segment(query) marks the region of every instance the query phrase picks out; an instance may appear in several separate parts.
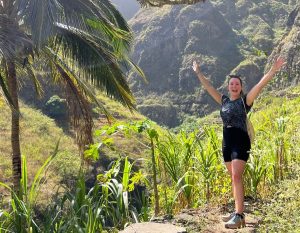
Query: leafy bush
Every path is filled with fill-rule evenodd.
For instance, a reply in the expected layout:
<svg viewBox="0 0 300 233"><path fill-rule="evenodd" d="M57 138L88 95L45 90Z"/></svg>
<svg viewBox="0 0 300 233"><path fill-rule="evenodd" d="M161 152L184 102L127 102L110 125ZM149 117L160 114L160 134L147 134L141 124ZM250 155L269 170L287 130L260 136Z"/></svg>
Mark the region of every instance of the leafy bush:
<svg viewBox="0 0 300 233"><path fill-rule="evenodd" d="M55 95L51 97L50 98L46 103L45 106L45 110L46 114L53 118L62 118L66 116L67 114L66 108L67 109L66 99L63 99L56 95Z"/></svg>

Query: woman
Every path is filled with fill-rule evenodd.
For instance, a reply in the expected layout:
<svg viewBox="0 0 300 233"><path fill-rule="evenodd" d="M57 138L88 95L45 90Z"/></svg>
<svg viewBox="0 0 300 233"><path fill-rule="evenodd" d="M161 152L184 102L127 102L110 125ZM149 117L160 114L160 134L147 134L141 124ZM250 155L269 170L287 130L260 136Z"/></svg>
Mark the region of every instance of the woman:
<svg viewBox="0 0 300 233"><path fill-rule="evenodd" d="M216 90L202 73L199 65L195 60L193 63L193 69L197 75L200 82L216 102L221 105L221 110L220 112L223 123L223 147L222 149L224 161L227 169L231 177L233 191L233 195L235 200L235 212L227 216L223 216L222 220L226 222L225 225L226 228L239 228L245 226L244 205L244 196L243 175L246 163L249 157L249 152L251 148L250 140L247 132L246 119L246 114L250 109L253 103L263 88L274 76L282 67L285 63L284 58L278 57L271 68L254 87L250 90L248 94L243 95L242 88L242 81L238 75L231 75L228 84L228 88L229 96L223 95Z"/></svg>

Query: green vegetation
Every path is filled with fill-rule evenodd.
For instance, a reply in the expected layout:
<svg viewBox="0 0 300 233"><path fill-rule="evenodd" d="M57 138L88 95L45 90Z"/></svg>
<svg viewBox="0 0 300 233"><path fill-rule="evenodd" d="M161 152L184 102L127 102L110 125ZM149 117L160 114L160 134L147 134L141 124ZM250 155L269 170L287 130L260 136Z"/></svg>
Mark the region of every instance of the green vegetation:
<svg viewBox="0 0 300 233"><path fill-rule="evenodd" d="M55 125L54 121L20 103L21 116L12 110L12 116L17 118L14 123L20 123L23 154L20 168L20 185L13 181L18 190L11 189L12 171L9 163L10 145L7 139L11 131L8 126L9 110L1 98L0 106L2 114L0 118L1 140L0 150L3 154L0 166L1 170L0 232L89 232L116 232L131 222L147 221L154 215L167 214L171 216L179 212L184 208L197 208L226 205L231 199L231 183L221 157L221 126L217 112L201 119L190 117L185 120L182 126L171 131L160 127L137 113L129 122L130 111L111 101L100 93L97 99L101 104L92 106L95 114L108 109L117 120L106 124L102 117L96 123L94 142L84 152L85 166L70 137ZM261 231L281 232L292 231L299 227L299 205L298 188L293 187L299 184L299 173L300 88L296 87L263 95L254 108L251 117L256 130L256 138L245 173L246 195L261 204L255 213L262 218ZM89 70L89 60L93 60L96 56L81 57L82 49L81 44L75 44L80 48L75 55L64 47L71 41L59 35L48 45L59 52L55 55L47 46L44 55L48 56L55 78L63 78L76 92L72 94L84 101L86 96L95 101L94 93L83 85L75 73L88 74L87 79L91 79L104 89L108 95L124 102L130 110L134 107L132 97L119 64L120 61L127 61L127 56L122 54L127 47L130 35L125 32L88 20L81 21L90 23L88 28L92 28L107 40L109 53L113 67L108 67L97 70ZM273 42L272 18L260 18L250 15L242 24L252 23L242 33L252 35L253 52L265 56L265 50L269 50ZM3 59L4 69L0 70L1 86L7 101L19 110L17 95L11 96L16 90L10 81L16 79L16 61L9 56ZM170 118L168 113L175 113L166 93L164 97L146 100L140 107L156 106L164 110L163 118ZM269 12L279 13L284 6L278 3L275 8L270 10L267 5L253 0L249 14L263 15ZM246 73L249 66L258 74L261 60L248 57L236 68ZM212 24L193 21L189 29L196 31L200 28L208 33L217 28ZM24 62L31 66L33 59L32 54L42 47L41 41L35 41L33 32L33 42L37 42L36 51L30 46L25 48L31 50ZM47 105L55 104L51 109L52 114L61 113L62 108L57 108L63 101L58 98L52 98ZM104 80L96 80L88 75L95 74L101 76L109 70L117 74L105 76ZM111 8L113 18L118 26L124 23L117 13ZM196 102L190 108L193 113L204 107ZM193 95L186 95L180 99L187 100L194 100ZM160 26L148 27L151 32L157 32ZM247 7L246 1L239 1L238 7ZM192 51L195 41L190 40L187 45ZM87 41L98 42L92 33ZM183 58L189 60L196 55L190 53ZM186 7L180 13L188 13L192 8ZM77 130L85 130L88 125L80 125ZM106 84L110 81L115 82L117 88ZM168 14L171 8L166 6L163 13ZM99 163L105 157L108 165ZM213 61L216 57L208 56L202 56ZM99 164L104 170L96 169ZM38 91L38 81L34 79ZM114 40L117 44L109 44Z"/></svg>
<svg viewBox="0 0 300 233"><path fill-rule="evenodd" d="M21 110L22 112L20 124L21 132L21 145L23 149L23 154L28 157L28 175L30 183L33 175L55 148L55 143L60 137L60 150L53 165L53 169L56 173L53 180L49 179L49 186L56 186L64 176L76 176L79 170L80 164L80 158L78 149L73 138L65 134L62 129L58 128L53 120L45 116L38 110L30 108L28 106L21 104ZM0 180L10 184L11 180L12 172L10 157L11 152L9 134L10 136L10 127L9 123L10 116L8 107L5 104L0 107L1 111L0 124L1 131L0 138L1 138L0 151L1 160L0 165Z"/></svg>
<svg viewBox="0 0 300 233"><path fill-rule="evenodd" d="M126 21L109 1L78 0L72 4L67 4L63 1L53 4L48 1L30 1L26 0L21 3L13 1L2 2L0 19L1 37L5 43L0 44L0 76L1 94L11 106L11 135L13 187L17 192L22 178L21 169L20 123L19 94L19 79L23 76L29 76L34 86L38 96L42 95L43 90L36 74L36 70L48 73L47 77L53 82L59 83L63 88L73 128L76 132L76 141L81 150L92 141L92 125L93 121L89 102L93 102L103 108L96 98L90 85L100 88L109 96L121 102L130 109L134 109L134 99L127 83L124 67L130 67L143 76L143 72L132 62L128 56L129 47L132 40L132 34Z"/></svg>
<svg viewBox="0 0 300 233"><path fill-rule="evenodd" d="M95 184L87 186L84 175L74 171L75 183L71 186L61 185L50 194L50 202L45 201L45 187L50 188L51 180L56 178L51 171L56 170L58 165L68 168L71 159L59 159L61 150L69 150L62 137L58 151L53 139L47 139L49 148L40 164L46 172L36 170L32 173L24 161L22 186L24 191L23 198L13 195L11 200L7 197L2 200L1 228L15 232L21 224L27 224L23 232L103 232L121 229L130 222L147 221L155 214L176 214L184 208L195 208L207 206L221 206L231 201L231 187L230 180L222 161L221 150L221 126L217 112L199 120L193 119L186 122L187 130L177 128L177 134L161 128L149 121L116 122L110 125L103 126L95 132L95 142L85 153L85 157L96 160L100 158L99 150L115 158L106 171L99 173ZM256 130L256 138L245 173L246 195L252 197L258 204L255 213L263 219L260 225L261 232L267 231L284 232L288 228L292 232L298 225L297 217L299 212L296 207L299 203L297 190L293 190L295 185L299 184L299 158L300 100L300 87L277 92L265 94L255 103L251 118ZM36 134L51 136L55 128L52 121L35 113L37 121L52 122L41 129L41 124L35 126L31 120L26 124L28 129L36 128ZM127 144L118 144L121 138L129 141L137 147L130 151ZM52 157L42 166L47 156L53 154L57 155ZM27 180L33 173L37 174L36 178ZM33 146L27 149L32 152L37 147ZM290 215L296 221L288 221ZM6 189L10 189L7 185L2 184ZM28 119L24 113L24 119ZM47 165L51 161L52 166ZM42 140L37 142L43 144Z"/></svg>
<svg viewBox="0 0 300 233"><path fill-rule="evenodd" d="M273 189L274 194L272 198L269 199L262 203L261 212L261 216L263 217L263 221L260 227L260 232L299 232L300 227L299 210L300 201L299 196L300 188L299 166L292 168L295 169L294 174L291 178L285 180L276 185Z"/></svg>
<svg viewBox="0 0 300 233"><path fill-rule="evenodd" d="M55 119L60 119L58 118L66 117L66 113L67 104L65 99L63 99L56 95L55 95L51 97L50 97L48 101L46 102L45 107L46 111L45 109L46 114Z"/></svg>
<svg viewBox="0 0 300 233"><path fill-rule="evenodd" d="M89 233L96 232L100 232L109 227L111 233L114 228L121 228L129 221L133 221L138 219L135 208L128 200L128 192L135 183L131 171L132 165L126 157L123 164L124 168L120 171L121 160L115 161L110 171L103 175L98 176L99 182L94 186L88 190L86 186L85 180L82 174L78 176L78 179L73 188L62 195L56 194L49 205L37 217L37 208L36 203L39 193L40 186L51 163L54 159L58 150L58 143L53 155L49 157L36 174L30 188L28 185L27 176L27 165L25 157L22 157L22 167L21 194L16 194L10 187L1 182L0 185L8 190L12 193L12 197L9 203L12 206L10 211L0 210L0 232L12 232L25 233L30 232L34 233L39 232L84 232ZM121 182L116 179L120 172L122 173Z"/></svg>

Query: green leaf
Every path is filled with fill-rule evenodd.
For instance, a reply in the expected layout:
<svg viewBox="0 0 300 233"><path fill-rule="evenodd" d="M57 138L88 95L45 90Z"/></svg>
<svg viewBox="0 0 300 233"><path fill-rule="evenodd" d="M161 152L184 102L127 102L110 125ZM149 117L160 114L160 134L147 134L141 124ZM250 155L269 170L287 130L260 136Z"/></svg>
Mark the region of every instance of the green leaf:
<svg viewBox="0 0 300 233"><path fill-rule="evenodd" d="M93 161L97 161L99 158L99 150L102 146L104 143L100 142L102 143L99 143L93 144L89 146L89 149L85 150L84 153L84 158L87 159L92 159Z"/></svg>
<svg viewBox="0 0 300 233"><path fill-rule="evenodd" d="M158 136L158 132L154 129L150 129L149 131L148 129L148 134L151 139L152 139L156 138L157 140Z"/></svg>

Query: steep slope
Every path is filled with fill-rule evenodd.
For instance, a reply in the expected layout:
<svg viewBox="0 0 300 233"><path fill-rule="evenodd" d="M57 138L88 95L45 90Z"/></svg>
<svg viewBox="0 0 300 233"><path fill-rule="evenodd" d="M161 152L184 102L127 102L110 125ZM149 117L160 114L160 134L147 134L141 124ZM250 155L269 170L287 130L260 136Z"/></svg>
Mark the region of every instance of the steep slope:
<svg viewBox="0 0 300 233"><path fill-rule="evenodd" d="M287 62L286 69L282 72L283 76L277 76L273 85L274 86L279 88L283 88L289 86L293 86L299 84L300 80L300 5L294 9L289 16L287 25L289 29L273 52L269 59L269 63L278 55L276 54L281 54L287 58Z"/></svg>
<svg viewBox="0 0 300 233"><path fill-rule="evenodd" d="M54 162L53 168L55 171L54 182L59 182L62 178L63 174L70 177L78 172L80 164L80 157L74 140L69 136L64 133L62 129L58 127L53 120L45 116L38 110L29 107L23 104L21 104L20 138L22 155L26 156L28 163L28 175L31 181L33 176L48 157L52 154L57 143L60 139L59 148L59 152ZM10 111L8 107L2 103L0 107L1 111L0 122L0 155L1 159L0 164L0 178L1 182L9 182L11 178L11 164L10 125Z"/></svg>
<svg viewBox="0 0 300 233"><path fill-rule="evenodd" d="M74 137L72 130L65 126L64 129L60 128L55 120L50 118L37 109L27 105L21 101L21 105L20 138L22 155L26 156L28 163L28 176L31 182L34 175L40 167L53 152L59 140L59 151L51 167L50 178L47 182L48 187L56 186L61 182L65 182L70 183L74 177L78 174L82 161ZM9 183L12 175L11 158L10 129L10 110L0 97L0 108L1 112L0 121L0 182ZM103 95L99 94L98 98L115 119L119 121L126 122L141 120L145 120L145 117L135 112L130 112L127 108ZM94 164L90 164L93 168L91 173L95 171L94 178L101 169L106 169L106 165L113 159L120 155L105 149L101 151L101 159ZM126 147L129 153L133 151L140 151L140 147L131 141L133 140L116 135L115 145L119 147ZM109 123L105 116L99 113L98 109L94 107L94 118L95 130ZM43 100L36 105L41 107ZM28 86L26 90L31 90ZM32 96L32 101L36 99ZM99 142L97 138L94 142Z"/></svg>
<svg viewBox="0 0 300 233"><path fill-rule="evenodd" d="M229 72L232 68L236 66L241 58L241 55L237 47L238 39L236 35L221 14L208 2L204 4L197 4L193 6L181 6L171 7L167 6L160 9L148 9L139 13L135 18L130 21L132 28L136 33L136 42L133 57L144 70L150 81L149 85L144 85L140 80L133 84L134 90L142 88L146 93L153 92L160 94L170 91L189 93L194 91L198 81L190 78L191 74L190 65L191 59L198 57L195 54L201 55L201 59L208 62L206 66L205 71L215 78L213 81L219 86L222 82L221 78L223 73ZM213 64L218 64L220 69L214 69Z"/></svg>

